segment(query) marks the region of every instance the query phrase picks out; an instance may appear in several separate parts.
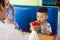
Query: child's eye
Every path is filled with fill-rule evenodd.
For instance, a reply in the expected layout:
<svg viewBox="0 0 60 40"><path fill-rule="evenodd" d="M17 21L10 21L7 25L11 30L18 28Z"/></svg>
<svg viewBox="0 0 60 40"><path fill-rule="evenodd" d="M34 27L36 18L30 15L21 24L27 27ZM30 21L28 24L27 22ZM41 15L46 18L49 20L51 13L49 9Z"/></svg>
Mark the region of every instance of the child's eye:
<svg viewBox="0 0 60 40"><path fill-rule="evenodd" d="M39 17L42 18L44 17Z"/></svg>
<svg viewBox="0 0 60 40"><path fill-rule="evenodd" d="M42 18L42 17L41 16L41 18Z"/></svg>

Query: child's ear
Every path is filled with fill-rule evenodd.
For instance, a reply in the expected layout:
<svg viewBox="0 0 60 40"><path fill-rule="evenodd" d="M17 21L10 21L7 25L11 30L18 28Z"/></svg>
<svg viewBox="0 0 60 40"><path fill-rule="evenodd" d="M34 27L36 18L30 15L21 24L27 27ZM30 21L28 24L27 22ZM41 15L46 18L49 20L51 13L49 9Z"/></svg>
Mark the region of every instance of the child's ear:
<svg viewBox="0 0 60 40"><path fill-rule="evenodd" d="M48 18L48 16L46 16L46 21Z"/></svg>

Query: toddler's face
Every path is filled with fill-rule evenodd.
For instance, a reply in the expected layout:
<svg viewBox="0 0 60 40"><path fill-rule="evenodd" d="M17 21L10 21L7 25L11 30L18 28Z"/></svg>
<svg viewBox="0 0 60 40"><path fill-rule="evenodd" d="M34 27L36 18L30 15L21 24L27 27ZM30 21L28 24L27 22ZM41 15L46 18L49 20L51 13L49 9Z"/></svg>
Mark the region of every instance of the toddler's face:
<svg viewBox="0 0 60 40"><path fill-rule="evenodd" d="M37 20L41 22L45 22L46 21L48 17L45 13L37 12Z"/></svg>

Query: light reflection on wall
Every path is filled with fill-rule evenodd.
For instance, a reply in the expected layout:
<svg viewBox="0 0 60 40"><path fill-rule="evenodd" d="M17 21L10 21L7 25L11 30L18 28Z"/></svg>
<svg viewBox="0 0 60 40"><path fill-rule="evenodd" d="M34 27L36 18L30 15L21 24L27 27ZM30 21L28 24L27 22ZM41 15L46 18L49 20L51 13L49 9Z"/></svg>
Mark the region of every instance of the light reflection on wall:
<svg viewBox="0 0 60 40"><path fill-rule="evenodd" d="M34 6L38 6L38 0L10 0L10 3L14 5L25 5Z"/></svg>

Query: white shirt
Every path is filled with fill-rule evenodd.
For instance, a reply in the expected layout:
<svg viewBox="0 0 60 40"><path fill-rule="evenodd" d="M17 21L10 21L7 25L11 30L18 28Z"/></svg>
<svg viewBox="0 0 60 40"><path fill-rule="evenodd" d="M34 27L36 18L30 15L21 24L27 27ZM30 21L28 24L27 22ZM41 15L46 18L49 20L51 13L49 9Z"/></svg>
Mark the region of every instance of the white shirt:
<svg viewBox="0 0 60 40"><path fill-rule="evenodd" d="M15 25L11 24L9 26L6 22L5 24L0 21L0 40L25 40L25 39L21 32L19 32L16 28L15 30Z"/></svg>
<svg viewBox="0 0 60 40"><path fill-rule="evenodd" d="M30 35L28 40L39 40L38 36L36 31L32 31Z"/></svg>

